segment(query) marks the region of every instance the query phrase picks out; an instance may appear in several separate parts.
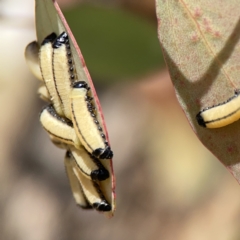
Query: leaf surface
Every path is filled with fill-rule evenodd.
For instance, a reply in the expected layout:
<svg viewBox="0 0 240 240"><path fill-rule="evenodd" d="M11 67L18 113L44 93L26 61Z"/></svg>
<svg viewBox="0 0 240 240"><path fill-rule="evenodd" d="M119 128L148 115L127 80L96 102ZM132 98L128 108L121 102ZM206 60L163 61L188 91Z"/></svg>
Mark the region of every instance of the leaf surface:
<svg viewBox="0 0 240 240"><path fill-rule="evenodd" d="M201 0L197 1L189 0L156 0L157 15L158 21L158 32L160 41L169 70L175 89L177 97L193 129L203 144L227 167L240 184L240 121L221 128L213 129L204 128L198 125L196 118L197 113L203 109L224 102L234 95L234 89L240 89L240 80L239 82L240 71L240 2L236 0L223 1L219 0Z"/></svg>

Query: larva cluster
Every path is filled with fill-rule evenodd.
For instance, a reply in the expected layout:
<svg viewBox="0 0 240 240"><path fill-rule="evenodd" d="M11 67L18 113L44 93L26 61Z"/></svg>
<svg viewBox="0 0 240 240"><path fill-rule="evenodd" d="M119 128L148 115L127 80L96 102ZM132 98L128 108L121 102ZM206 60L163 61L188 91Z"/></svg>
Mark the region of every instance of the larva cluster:
<svg viewBox="0 0 240 240"><path fill-rule="evenodd" d="M109 178L113 178L109 161L113 156L112 151L106 139L106 135L100 121L96 118L98 116L91 90L86 81L78 79L69 41L67 33L63 32L58 36L53 32L45 38L40 46L35 42L30 43L26 48L25 52L25 56L30 69L37 78L42 81L38 91L41 98L51 103L44 108L40 114L40 121L43 127L48 133L52 142L57 146L66 149L65 164L66 170L74 197L78 205L84 208L95 208L96 210L106 212L113 211L112 200L112 187Z"/></svg>

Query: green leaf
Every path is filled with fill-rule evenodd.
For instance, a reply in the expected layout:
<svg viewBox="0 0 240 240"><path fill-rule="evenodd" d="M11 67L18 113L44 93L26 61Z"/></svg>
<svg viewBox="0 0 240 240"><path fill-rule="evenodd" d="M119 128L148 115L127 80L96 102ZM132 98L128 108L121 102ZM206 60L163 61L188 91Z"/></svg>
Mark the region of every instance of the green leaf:
<svg viewBox="0 0 240 240"><path fill-rule="evenodd" d="M234 90L240 88L240 83L239 79L240 73L240 44L239 40L240 36L240 6L239 1L233 0L226 1L216 0L209 1L207 0L194 1L190 0L185 1L181 0L156 0L157 13L159 28L159 37L172 80L176 91L177 97L194 131L205 146L227 167L240 184L240 120L234 123L224 127L215 129L210 129L199 126L196 120L196 114L203 109L224 102L234 95Z"/></svg>

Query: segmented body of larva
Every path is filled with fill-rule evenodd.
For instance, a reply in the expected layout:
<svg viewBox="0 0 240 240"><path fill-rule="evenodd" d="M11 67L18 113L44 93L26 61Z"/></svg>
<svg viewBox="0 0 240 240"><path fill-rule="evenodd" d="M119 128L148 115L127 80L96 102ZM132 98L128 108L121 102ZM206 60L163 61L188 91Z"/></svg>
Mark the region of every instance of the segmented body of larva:
<svg viewBox="0 0 240 240"><path fill-rule="evenodd" d="M217 105L212 106L204 109L197 114L196 117L197 120L199 125L208 128L218 128L223 127L232 123L240 119L240 92L236 90L234 96L230 98L226 101Z"/></svg>
<svg viewBox="0 0 240 240"><path fill-rule="evenodd" d="M111 195L112 188L110 179L111 175L111 168L108 161L112 158L113 154L106 139L104 130L97 118L97 109L95 108L91 90L86 81L78 81L77 76L68 36L64 31L58 36L54 33L49 34L43 41L40 47L37 42L30 43L26 48L25 55L29 67L32 72L38 79L42 81L38 91L41 98L51 103L40 112L40 122L49 135L52 142L57 146L67 150L65 158L65 164L66 170L74 197L77 204L83 208L94 208L99 211L107 212L113 210L111 203Z"/></svg>

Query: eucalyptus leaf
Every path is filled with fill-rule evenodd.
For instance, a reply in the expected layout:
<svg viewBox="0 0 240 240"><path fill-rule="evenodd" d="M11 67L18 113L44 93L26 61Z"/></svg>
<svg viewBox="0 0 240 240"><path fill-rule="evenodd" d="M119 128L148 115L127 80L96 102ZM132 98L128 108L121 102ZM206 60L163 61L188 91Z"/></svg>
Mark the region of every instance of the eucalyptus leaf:
<svg viewBox="0 0 240 240"><path fill-rule="evenodd" d="M156 0L157 15L159 28L158 32L160 41L169 70L176 92L178 100L184 111L191 126L201 141L229 170L240 183L240 120L234 123L221 128L211 129L200 127L196 119L196 116L198 112L205 108L213 106L224 102L233 96L235 90L240 88L240 83L239 79L240 71L240 2L236 0L223 1L219 0L214 0L210 1L206 0L195 1L189 0L184 1L166 0Z"/></svg>

